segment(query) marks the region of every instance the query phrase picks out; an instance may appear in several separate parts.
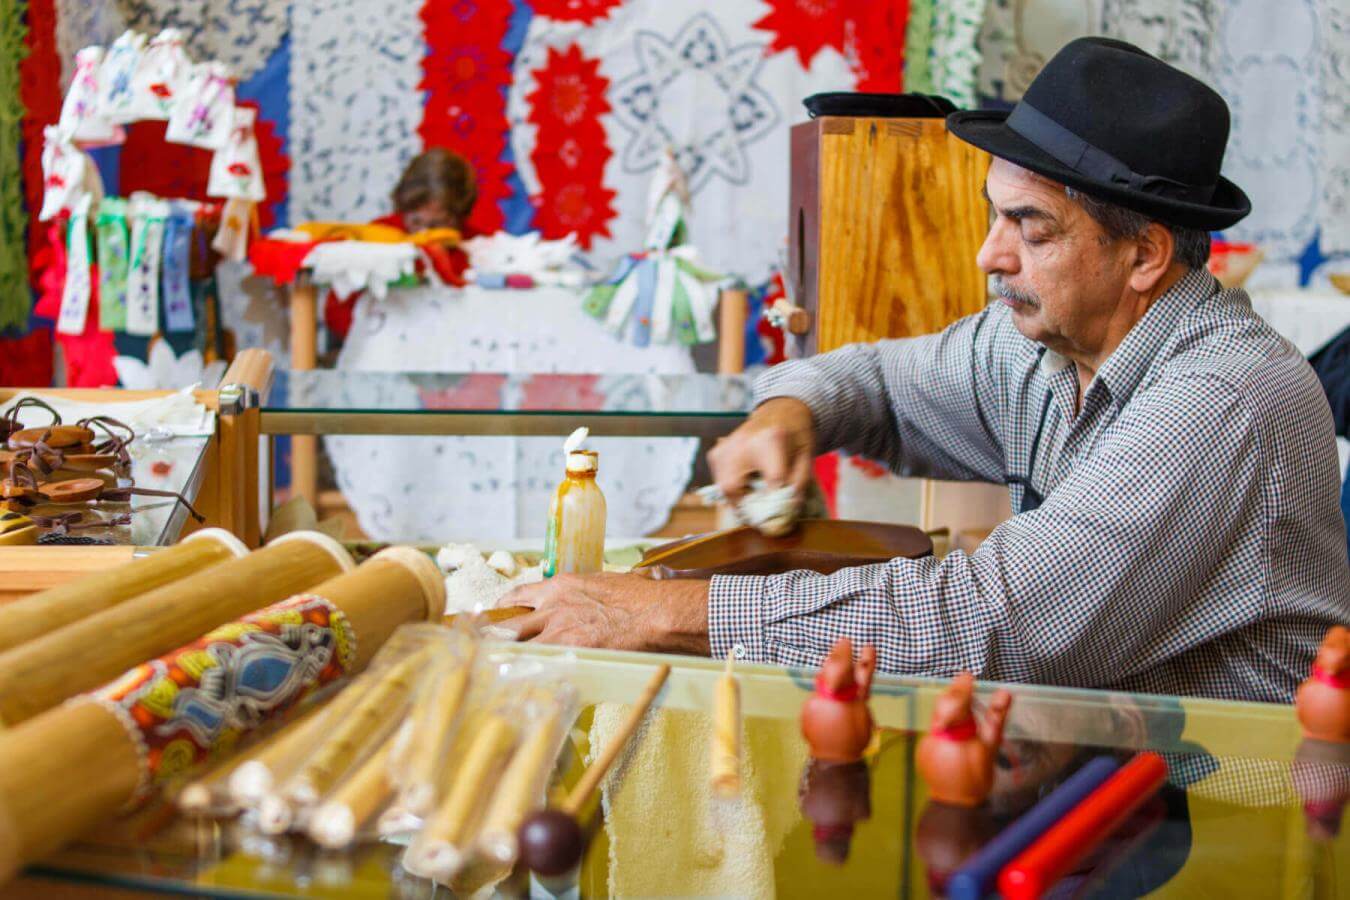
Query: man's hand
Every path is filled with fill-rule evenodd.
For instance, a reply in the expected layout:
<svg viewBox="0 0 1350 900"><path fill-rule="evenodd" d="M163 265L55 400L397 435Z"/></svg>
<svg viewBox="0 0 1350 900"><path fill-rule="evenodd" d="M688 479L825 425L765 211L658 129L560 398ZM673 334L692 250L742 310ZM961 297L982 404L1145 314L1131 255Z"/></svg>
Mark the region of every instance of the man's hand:
<svg viewBox="0 0 1350 900"><path fill-rule="evenodd" d="M516 631L519 640L536 640L546 643L631 650L665 651L707 655L709 651L708 630L708 580L673 580L657 581L635 574L606 573L590 575L561 574L540 583L518 586L499 601L499 606L527 606L535 611L500 624Z"/></svg>
<svg viewBox="0 0 1350 900"><path fill-rule="evenodd" d="M760 475L771 489L791 485L803 496L810 477L815 448L814 425L809 407L800 400L785 397L771 399L755 409L745 423L715 445L707 454L713 480L732 503L740 499L753 475Z"/></svg>

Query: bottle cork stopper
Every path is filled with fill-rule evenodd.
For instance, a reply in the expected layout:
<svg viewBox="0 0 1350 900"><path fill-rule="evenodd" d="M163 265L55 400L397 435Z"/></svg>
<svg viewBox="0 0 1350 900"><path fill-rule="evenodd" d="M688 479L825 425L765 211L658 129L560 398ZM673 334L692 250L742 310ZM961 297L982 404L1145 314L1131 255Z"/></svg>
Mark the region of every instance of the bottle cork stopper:
<svg viewBox="0 0 1350 900"><path fill-rule="evenodd" d="M576 451L568 453L566 460L566 468L568 472L594 472L598 470L598 453L594 451Z"/></svg>

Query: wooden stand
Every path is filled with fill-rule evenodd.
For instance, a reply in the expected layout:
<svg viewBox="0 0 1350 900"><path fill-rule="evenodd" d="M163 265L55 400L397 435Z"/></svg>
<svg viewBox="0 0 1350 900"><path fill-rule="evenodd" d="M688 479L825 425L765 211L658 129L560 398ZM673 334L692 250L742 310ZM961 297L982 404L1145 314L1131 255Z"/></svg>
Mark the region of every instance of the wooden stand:
<svg viewBox="0 0 1350 900"><path fill-rule="evenodd" d="M290 337L291 371L302 371L315 369L317 359L317 288L304 271L297 275L290 294ZM304 498L313 507L317 508L318 497L317 480L317 435L291 435L291 456L290 460L291 496Z"/></svg>
<svg viewBox="0 0 1350 900"><path fill-rule="evenodd" d="M987 280L974 261L988 229L989 213L982 191L989 155L948 134L943 119L904 119L823 117L792 127L788 293L803 311L795 317L805 330L793 329L805 354L824 353L850 343L935 333L958 319L986 308ZM1004 486L925 481L917 486L912 503L890 507L897 519L924 529L991 527L1009 516Z"/></svg>
<svg viewBox="0 0 1350 900"><path fill-rule="evenodd" d="M791 185L790 189L789 294L811 316L805 343L806 353L826 352L848 343L933 333L956 319L985 308L987 284L974 259L988 229L988 209L980 194L989 156L947 133L943 119L901 119L821 117L791 128Z"/></svg>
<svg viewBox="0 0 1350 900"><path fill-rule="evenodd" d="M745 367L745 343L744 338L748 315L748 295L744 289L729 288L721 291L719 297L718 358L718 374L724 375L739 374L743 372Z"/></svg>

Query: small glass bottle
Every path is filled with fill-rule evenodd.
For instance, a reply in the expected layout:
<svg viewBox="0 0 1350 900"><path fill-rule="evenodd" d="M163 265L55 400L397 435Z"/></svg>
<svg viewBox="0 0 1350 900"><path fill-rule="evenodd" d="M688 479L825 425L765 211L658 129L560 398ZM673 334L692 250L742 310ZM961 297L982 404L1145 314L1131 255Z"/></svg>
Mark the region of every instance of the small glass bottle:
<svg viewBox="0 0 1350 900"><path fill-rule="evenodd" d="M603 571L606 501L596 481L598 466L598 452L588 450L569 450L566 455L566 473L551 502L546 538L544 576L551 577L558 573L590 573Z"/></svg>

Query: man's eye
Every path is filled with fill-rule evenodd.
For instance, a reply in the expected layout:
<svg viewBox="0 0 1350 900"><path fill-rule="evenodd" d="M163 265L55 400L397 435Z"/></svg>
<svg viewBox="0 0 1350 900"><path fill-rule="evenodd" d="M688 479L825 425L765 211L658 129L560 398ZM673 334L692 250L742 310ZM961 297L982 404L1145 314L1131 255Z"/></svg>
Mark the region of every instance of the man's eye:
<svg viewBox="0 0 1350 900"><path fill-rule="evenodd" d="M1040 236L1023 234L1023 241L1028 245L1039 245L1044 243L1046 239Z"/></svg>

